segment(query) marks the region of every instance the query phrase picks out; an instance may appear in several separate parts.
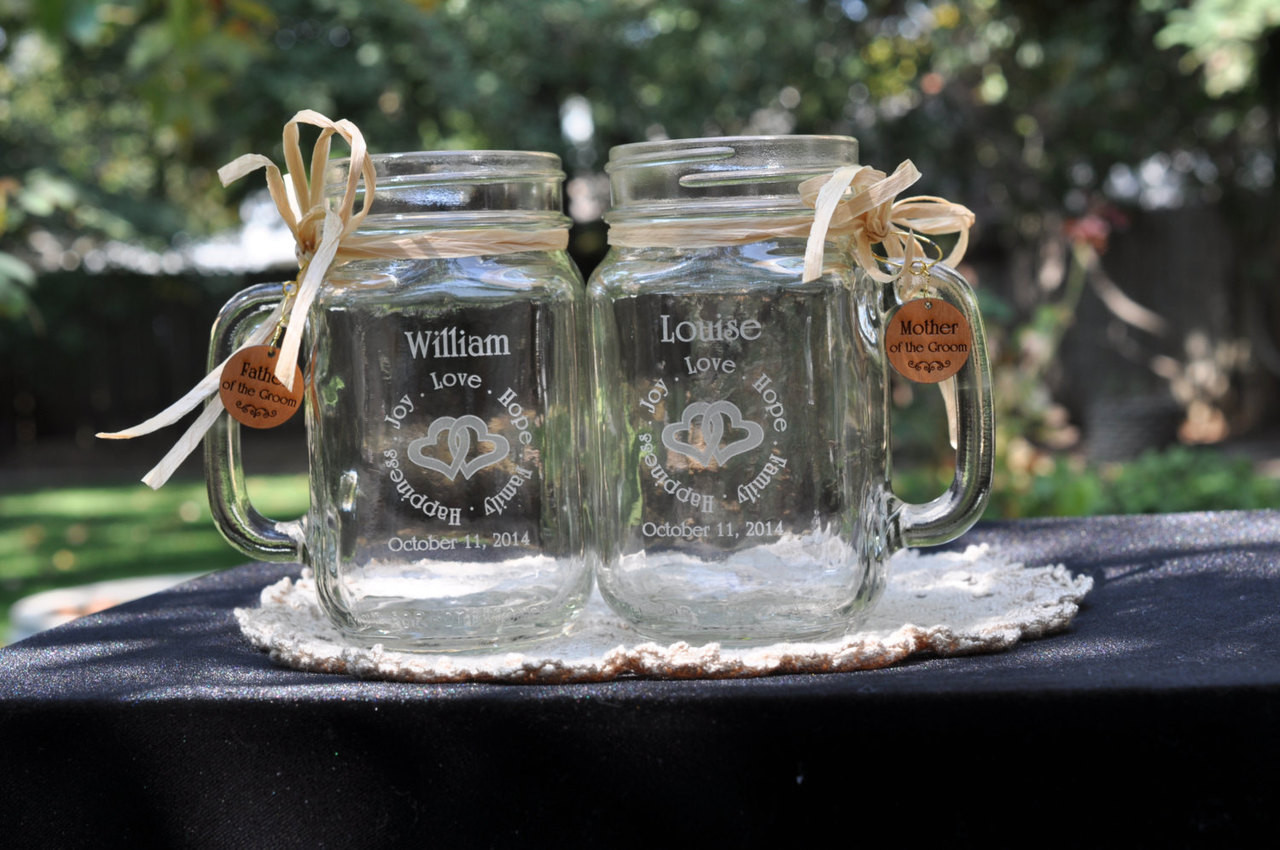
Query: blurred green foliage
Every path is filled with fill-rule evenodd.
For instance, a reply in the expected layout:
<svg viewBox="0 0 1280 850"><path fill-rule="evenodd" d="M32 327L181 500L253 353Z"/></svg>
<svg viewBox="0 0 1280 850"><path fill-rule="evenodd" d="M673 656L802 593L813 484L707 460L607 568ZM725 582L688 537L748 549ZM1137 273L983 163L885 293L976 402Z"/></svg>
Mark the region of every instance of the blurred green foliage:
<svg viewBox="0 0 1280 850"><path fill-rule="evenodd" d="M1156 35L1156 45L1161 48L1180 47L1190 48L1181 61L1182 68L1189 70L1203 69L1206 93L1218 97L1250 86L1260 68L1263 39L1267 31L1280 25L1280 5L1272 0L1198 0L1178 9L1171 2L1151 3L1153 7L1168 8L1167 25Z"/></svg>
<svg viewBox="0 0 1280 850"><path fill-rule="evenodd" d="M574 170L598 168L611 145L664 134L671 137L759 132L849 133L861 138L866 160L887 169L909 155L927 175L922 187L976 206L985 231L1024 235L1044 210L1077 209L1102 190L1110 169L1159 153L1190 152L1206 164L1185 174L1195 190L1258 192L1253 149L1274 149L1272 100L1277 84L1260 65L1277 26L1275 4L1266 0L1084 0L1066 5L1016 0L642 0L487 3L470 0L218 0L0 0L0 148L6 152L0 175L16 181L18 202L9 231L30 232L25 215L68 233L167 241L179 233L202 233L234 223L234 208L213 171L248 150L274 155L283 119L304 107L355 120L378 151L467 146L560 151ZM560 109L574 95L590 104L595 134L584 144L571 144L560 132Z"/></svg>

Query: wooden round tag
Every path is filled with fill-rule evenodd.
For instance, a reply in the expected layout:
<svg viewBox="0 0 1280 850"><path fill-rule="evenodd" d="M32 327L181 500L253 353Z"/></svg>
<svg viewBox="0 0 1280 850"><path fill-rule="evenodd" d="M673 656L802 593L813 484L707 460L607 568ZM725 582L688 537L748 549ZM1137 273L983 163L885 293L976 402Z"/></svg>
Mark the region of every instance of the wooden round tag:
<svg viewBox="0 0 1280 850"><path fill-rule="evenodd" d="M885 335L886 355L895 369L910 380L921 383L937 383L955 375L968 359L972 344L971 329L963 314L955 307L939 299L921 298L906 302L897 309L889 320Z"/></svg>
<svg viewBox="0 0 1280 850"><path fill-rule="evenodd" d="M300 409L304 390L301 370L297 365L292 389L288 389L274 375L278 350L268 345L256 345L241 349L225 365L221 374L219 394L224 407L235 420L252 428L265 429L276 427L289 419Z"/></svg>

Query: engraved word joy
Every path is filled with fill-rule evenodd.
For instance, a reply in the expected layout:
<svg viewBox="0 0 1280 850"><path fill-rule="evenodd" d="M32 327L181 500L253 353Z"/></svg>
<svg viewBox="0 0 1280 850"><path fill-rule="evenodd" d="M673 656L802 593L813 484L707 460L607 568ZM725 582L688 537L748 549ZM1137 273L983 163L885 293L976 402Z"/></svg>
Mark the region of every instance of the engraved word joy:
<svg viewBox="0 0 1280 850"><path fill-rule="evenodd" d="M713 402L696 402L687 406L680 421L667 425L662 431L662 443L669 450L687 456L705 467L713 461L722 465L732 458L756 448L763 443L764 430L760 424L744 418L736 405L726 399ZM726 442L726 436L738 435L742 435Z"/></svg>

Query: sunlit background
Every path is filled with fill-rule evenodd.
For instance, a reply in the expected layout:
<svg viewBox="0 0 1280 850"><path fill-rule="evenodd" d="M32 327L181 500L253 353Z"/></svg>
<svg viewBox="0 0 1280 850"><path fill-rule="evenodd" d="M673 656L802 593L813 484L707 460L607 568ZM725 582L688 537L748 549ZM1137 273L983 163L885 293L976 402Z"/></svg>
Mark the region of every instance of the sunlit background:
<svg viewBox="0 0 1280 850"><path fill-rule="evenodd" d="M247 283L292 277L292 245L259 183L221 187L215 169L244 152L280 159L281 125L302 107L356 122L376 152L445 148L548 149L564 159L575 256L586 272L602 257L609 186L602 172L610 146L638 140L726 134L840 133L860 139L863 161L887 171L910 157L925 175L915 189L972 207L978 222L963 270L980 292L993 351L998 422L997 484L991 517L1280 506L1280 415L1276 401L1280 359L1280 196L1274 191L1280 134L1280 2L1272 0L1144 0L892 2L873 0L549 0L537 3L369 0L0 1L0 619L12 601L41 589L141 574L202 572L243 561L213 532L196 462L158 494L135 483L177 435L101 445L91 435L135 423L175 400L202 374L209 323L224 299ZM951 474L937 393L895 386L895 486L912 498L931 496ZM283 516L304 510L302 433L295 427L258 441L256 493Z"/></svg>

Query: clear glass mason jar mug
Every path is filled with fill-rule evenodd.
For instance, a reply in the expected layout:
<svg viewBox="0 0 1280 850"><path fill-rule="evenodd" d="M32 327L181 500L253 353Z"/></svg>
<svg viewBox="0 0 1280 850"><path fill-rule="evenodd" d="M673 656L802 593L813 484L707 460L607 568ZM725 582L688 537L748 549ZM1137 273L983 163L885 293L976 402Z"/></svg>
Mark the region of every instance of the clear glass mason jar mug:
<svg viewBox="0 0 1280 850"><path fill-rule="evenodd" d="M331 270L307 320L305 399L311 504L305 518L281 523L261 517L248 502L239 455L239 427L221 418L205 442L210 501L220 531L243 552L263 560L300 560L314 569L321 605L349 640L409 650L493 649L557 634L586 599L592 575L585 535L583 456L589 454L582 341L586 333L581 277L564 250L510 250L462 257L357 260ZM562 173L555 155L523 152L437 152L372 156L377 178L373 206L355 235L466 234L477 238L568 227L561 211ZM233 298L220 314L210 353L211 365L224 359L281 298L279 285L250 288ZM328 186L343 186L347 164L336 160Z"/></svg>
<svg viewBox="0 0 1280 850"><path fill-rule="evenodd" d="M806 232L815 212L798 195L800 182L857 162L857 141L846 137L796 136L692 139L629 144L611 150L610 251L589 282L596 404L601 430L598 587L611 606L644 633L694 642L815 639L844 632L868 610L884 588L886 559L900 546L937 544L958 536L976 520L985 505L991 474L993 435L985 345L974 296L959 274L938 264L928 270L928 293L960 309L973 331L972 354L956 378L959 422L955 480L947 493L924 505L904 503L889 490L888 378L883 338L887 316L903 299L903 285L880 283L856 267L847 250L828 241L820 278L802 283Z"/></svg>

